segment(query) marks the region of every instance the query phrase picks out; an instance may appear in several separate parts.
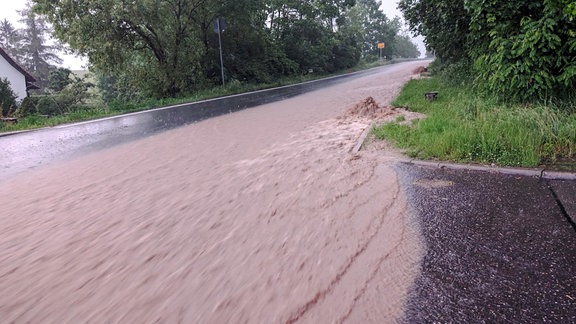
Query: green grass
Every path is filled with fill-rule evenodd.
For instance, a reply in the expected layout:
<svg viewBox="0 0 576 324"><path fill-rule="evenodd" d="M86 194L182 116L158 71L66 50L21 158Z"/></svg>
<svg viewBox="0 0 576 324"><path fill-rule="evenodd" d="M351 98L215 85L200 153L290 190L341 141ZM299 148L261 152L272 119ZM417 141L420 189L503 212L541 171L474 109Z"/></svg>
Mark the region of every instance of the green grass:
<svg viewBox="0 0 576 324"><path fill-rule="evenodd" d="M430 79L413 80L408 83L392 105L408 107L410 110L424 113L429 117L418 121L412 126L401 125L397 122L376 127L373 131L377 138L391 140L413 157L421 159L430 159L472 163L486 163L507 166L535 167L540 164L553 162L559 159L576 159L576 112L569 113L550 106L541 105L537 106L509 105L499 103L496 99L477 95L471 87L444 82L438 76ZM431 102L425 100L424 92L439 91L438 99Z"/></svg>
<svg viewBox="0 0 576 324"><path fill-rule="evenodd" d="M107 106L101 103L97 100L90 103L91 107L82 107L72 111L65 115L46 117L34 115L19 118L17 124L7 124L0 122L0 133L7 132L35 129L54 126L63 124L83 121L146 110L176 104L189 103L236 94L288 85L325 78L331 75L326 75L308 74L310 75L295 76L284 78L271 83L253 84L249 84L238 82L231 82L223 86L216 87L194 93L194 95L183 98L149 99L136 102L122 103L118 103ZM406 60L399 59L390 61L376 61L368 63L361 63L356 67L334 74L335 75L350 73L377 67L393 63L400 62ZM82 77L82 72L76 71L74 73Z"/></svg>

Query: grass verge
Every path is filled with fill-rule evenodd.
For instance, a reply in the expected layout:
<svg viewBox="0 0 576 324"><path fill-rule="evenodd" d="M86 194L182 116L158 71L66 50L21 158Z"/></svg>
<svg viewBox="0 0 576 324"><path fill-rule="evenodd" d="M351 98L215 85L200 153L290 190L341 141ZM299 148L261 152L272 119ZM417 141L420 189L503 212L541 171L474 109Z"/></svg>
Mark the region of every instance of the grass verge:
<svg viewBox="0 0 576 324"><path fill-rule="evenodd" d="M439 77L429 79L411 80L392 104L426 114L426 119L416 121L411 127L396 122L376 127L373 131L376 138L390 140L405 150L409 156L420 159L431 159L469 163L494 164L504 166L534 167L543 164L552 164L559 160L576 162L576 113L558 109L551 106L541 105L537 106L509 105L500 103L494 98L484 97L477 94L468 85L456 85ZM424 92L439 91L438 99L430 102L424 99Z"/></svg>

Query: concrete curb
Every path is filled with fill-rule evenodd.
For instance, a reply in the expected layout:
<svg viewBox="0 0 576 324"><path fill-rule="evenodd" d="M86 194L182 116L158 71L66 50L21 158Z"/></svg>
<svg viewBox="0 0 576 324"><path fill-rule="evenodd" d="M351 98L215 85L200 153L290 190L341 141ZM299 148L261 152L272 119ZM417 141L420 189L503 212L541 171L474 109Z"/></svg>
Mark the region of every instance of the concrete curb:
<svg viewBox="0 0 576 324"><path fill-rule="evenodd" d="M429 168L448 169L456 170L475 171L495 173L510 175L533 177L550 180L576 180L576 172L568 172L548 171L542 168L533 168L535 169L523 168L497 167L480 165L430 161L404 158L390 157L393 162L400 163L405 163ZM355 154L359 152L366 138L370 132L373 126L371 125L367 127L359 138L357 143L350 153Z"/></svg>
<svg viewBox="0 0 576 324"><path fill-rule="evenodd" d="M38 129L31 129L18 131L8 132L0 133L0 137L10 136L12 135L16 135L18 134L30 132L37 131L44 128L40 128Z"/></svg>
<svg viewBox="0 0 576 324"><path fill-rule="evenodd" d="M398 159L397 162L416 165L424 167L443 169L445 169L487 172L494 173L532 177L551 180L576 180L576 173L568 172L547 171L544 169L511 168L505 167L497 167L478 165L440 162L405 159Z"/></svg>
<svg viewBox="0 0 576 324"><path fill-rule="evenodd" d="M373 125L370 125L365 129L359 138L358 141L351 151L351 153L355 154L359 152L366 139L370 132L373 127Z"/></svg>
<svg viewBox="0 0 576 324"><path fill-rule="evenodd" d="M540 177L544 170L535 168L536 169L518 168L509 168L489 166L482 165L453 163L415 160L411 160L409 163L421 166L427 166L437 168L442 168L458 170L479 171L504 174L525 176L536 177Z"/></svg>

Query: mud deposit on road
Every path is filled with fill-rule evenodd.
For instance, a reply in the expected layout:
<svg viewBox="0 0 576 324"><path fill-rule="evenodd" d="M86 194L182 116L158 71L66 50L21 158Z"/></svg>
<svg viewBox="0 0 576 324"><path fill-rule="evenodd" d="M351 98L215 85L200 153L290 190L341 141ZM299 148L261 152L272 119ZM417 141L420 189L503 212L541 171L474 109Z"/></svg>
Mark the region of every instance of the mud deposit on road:
<svg viewBox="0 0 576 324"><path fill-rule="evenodd" d="M349 153L370 120L344 114L347 109L369 96L385 105L394 97L417 63L399 65L391 70L277 103L223 116L19 176L0 184L0 316L3 322L81 323L96 322L149 323L154 322L213 323L346 322L361 323L394 321L402 317L407 292L417 275L422 251L418 231L407 211L406 195L400 191L396 173L382 156L373 152Z"/></svg>

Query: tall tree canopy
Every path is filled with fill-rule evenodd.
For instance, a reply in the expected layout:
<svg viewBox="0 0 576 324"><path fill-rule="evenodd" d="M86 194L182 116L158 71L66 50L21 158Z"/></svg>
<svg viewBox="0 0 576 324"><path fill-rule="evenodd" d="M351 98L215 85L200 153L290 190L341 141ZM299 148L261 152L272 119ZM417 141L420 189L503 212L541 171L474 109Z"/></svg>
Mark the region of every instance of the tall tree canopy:
<svg viewBox="0 0 576 324"><path fill-rule="evenodd" d="M8 20L4 19L3 21L0 21L0 47L6 51L10 56L18 62L23 61L23 54L21 46L22 40L22 36L21 32L14 27Z"/></svg>
<svg viewBox="0 0 576 324"><path fill-rule="evenodd" d="M20 16L20 21L25 27L18 29L7 20L0 21L0 46L17 62L35 77L37 81L36 85L42 90L46 87L50 71L56 68L55 64L59 64L63 62L57 54L59 47L56 43L49 44L49 39L52 31L44 17L35 13L32 9L32 4L28 1L25 8L19 12Z"/></svg>
<svg viewBox="0 0 576 324"><path fill-rule="evenodd" d="M43 89L47 86L49 74L51 70L56 68L55 64L61 64L62 60L57 53L59 46L48 44L48 39L52 31L48 25L44 17L38 14L32 10L32 4L28 2L23 10L19 11L24 28L19 31L21 39L19 44L20 50L19 61L37 80L36 85Z"/></svg>
<svg viewBox="0 0 576 324"><path fill-rule="evenodd" d="M417 46L413 43L408 35L401 35L399 34L395 36L393 44L394 48L394 51L398 56L408 58L415 58L420 56L420 52Z"/></svg>
<svg viewBox="0 0 576 324"><path fill-rule="evenodd" d="M279 76L312 72L332 72L357 65L367 42L389 40L391 57L395 37L398 31L398 21L388 20L379 9L380 3L373 0L359 0L364 6L371 5L371 14L378 15L378 21L371 23L378 28L370 32L371 38L364 38L366 23L355 21L351 14L357 3L353 0L220 0L66 0L33 0L37 12L44 14L54 27L56 37L80 54L86 55L92 65L98 72L109 90L118 90L129 96L179 96L220 83L219 44L218 35L213 31L216 17L225 17L226 28L221 37L226 79L253 82L268 82Z"/></svg>
<svg viewBox="0 0 576 324"><path fill-rule="evenodd" d="M198 14L206 0L137 1L121 0L56 1L52 0L35 0L37 10L46 15L53 25L56 37L68 44L79 53L87 56L92 64L98 69L106 73L112 73L116 70L126 71L134 86L142 87L145 91L162 95L176 95L183 87L199 82L199 64L202 53L202 47L197 26L201 19Z"/></svg>
<svg viewBox="0 0 576 324"><path fill-rule="evenodd" d="M427 47L433 50L438 58L444 61L453 62L468 58L468 34L471 16L464 6L465 0L399 0L399 7L413 32L424 36Z"/></svg>
<svg viewBox="0 0 576 324"><path fill-rule="evenodd" d="M438 58L445 62L471 61L478 76L478 84L503 97L524 101L545 100L552 98L565 98L571 95L576 86L576 3L572 0L537 0L517 1L475 0L401 0L399 6L413 30L425 36L427 46L435 52Z"/></svg>
<svg viewBox="0 0 576 324"><path fill-rule="evenodd" d="M378 57L379 51L377 44L381 42L386 43L382 55L390 57L397 53L394 52L394 39L400 29L400 23L398 18L390 19L380 10L381 1L373 0L358 0L357 4L351 11L350 16L355 22L361 26L362 38L362 49L364 56L370 56Z"/></svg>

